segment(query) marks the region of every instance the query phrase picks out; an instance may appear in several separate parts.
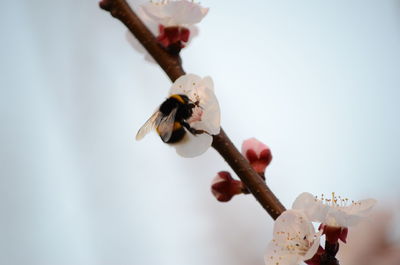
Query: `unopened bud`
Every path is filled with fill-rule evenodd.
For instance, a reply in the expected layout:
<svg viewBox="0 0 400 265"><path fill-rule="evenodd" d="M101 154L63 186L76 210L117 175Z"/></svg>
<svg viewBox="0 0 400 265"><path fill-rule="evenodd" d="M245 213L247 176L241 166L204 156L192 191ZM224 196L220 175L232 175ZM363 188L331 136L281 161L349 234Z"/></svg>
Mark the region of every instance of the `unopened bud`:
<svg viewBox="0 0 400 265"><path fill-rule="evenodd" d="M264 176L264 173L266 168L270 163L272 159L272 155L271 151L268 146L254 138L250 138L250 139L244 141L242 145L242 153L246 158L249 162L255 171L262 176Z"/></svg>
<svg viewBox="0 0 400 265"><path fill-rule="evenodd" d="M230 200L234 196L238 194L241 194L243 189L243 185L241 181L233 179L230 174L231 173L224 171L220 171L215 177L212 182L211 187L211 191L214 196L218 201L222 202L226 202Z"/></svg>

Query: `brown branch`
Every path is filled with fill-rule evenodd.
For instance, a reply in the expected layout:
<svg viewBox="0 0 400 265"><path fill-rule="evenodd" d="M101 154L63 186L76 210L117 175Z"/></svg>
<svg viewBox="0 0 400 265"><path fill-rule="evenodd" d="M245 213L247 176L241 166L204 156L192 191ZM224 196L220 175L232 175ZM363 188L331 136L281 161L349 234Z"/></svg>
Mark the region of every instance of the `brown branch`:
<svg viewBox="0 0 400 265"><path fill-rule="evenodd" d="M257 174L245 158L241 154L233 144L225 133L222 128L220 134L213 136L213 141L212 145L221 155L231 167L250 191L253 195L270 215L275 220L285 209L285 208L276 197L265 183L263 179Z"/></svg>
<svg viewBox="0 0 400 265"><path fill-rule="evenodd" d="M171 55L157 43L156 39L143 23L132 10L125 0L104 0L99 3L101 8L110 12L112 16L120 20L133 34L166 73L173 83L178 78L185 74L181 64L181 60L179 56ZM274 220L286 209L279 201L262 179L253 169L246 159L240 153L221 128L220 134L213 136L213 141L212 145L220 154L231 167L254 196Z"/></svg>

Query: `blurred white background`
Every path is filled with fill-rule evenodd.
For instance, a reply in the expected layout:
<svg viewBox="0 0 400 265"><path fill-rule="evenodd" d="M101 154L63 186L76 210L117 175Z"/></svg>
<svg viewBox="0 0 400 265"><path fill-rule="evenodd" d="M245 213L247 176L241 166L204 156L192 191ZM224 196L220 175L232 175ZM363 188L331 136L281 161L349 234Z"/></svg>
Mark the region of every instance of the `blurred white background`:
<svg viewBox="0 0 400 265"><path fill-rule="evenodd" d="M263 264L263 254L271 234L272 220L251 196L240 196L225 204L218 203L210 193L210 183L217 171L230 169L213 149L195 159L180 158L153 133L140 142L135 142L134 137L138 129L166 96L171 83L159 67L144 62L143 55L134 51L126 39L124 25L99 8L96 1L15 0L2 3L0 65L1 152L0 159L0 265L105 265L152 264L175 265L223 265ZM400 147L399 105L400 91L400 0L276 1L218 1L204 0L201 5L210 7L210 12L199 26L200 34L182 54L185 71L213 77L222 110L222 126L239 148L244 139L254 136L271 147L274 158L266 173L268 185L288 208L299 193L307 191L317 194L335 192L356 200L375 196L381 203L399 201Z"/></svg>

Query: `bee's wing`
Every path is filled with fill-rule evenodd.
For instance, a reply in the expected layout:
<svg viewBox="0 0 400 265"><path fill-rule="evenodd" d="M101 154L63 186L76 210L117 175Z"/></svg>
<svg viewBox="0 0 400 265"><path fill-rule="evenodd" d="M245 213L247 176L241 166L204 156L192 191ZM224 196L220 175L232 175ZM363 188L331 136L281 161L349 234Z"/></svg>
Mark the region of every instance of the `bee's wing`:
<svg viewBox="0 0 400 265"><path fill-rule="evenodd" d="M177 107L170 112L170 114L162 118L157 128L159 134L164 142L168 142L172 135L174 127L175 118L177 111Z"/></svg>
<svg viewBox="0 0 400 265"><path fill-rule="evenodd" d="M136 135L136 140L141 140L144 136L157 127L160 123L163 117L161 112L157 110L145 123L142 127L141 127Z"/></svg>

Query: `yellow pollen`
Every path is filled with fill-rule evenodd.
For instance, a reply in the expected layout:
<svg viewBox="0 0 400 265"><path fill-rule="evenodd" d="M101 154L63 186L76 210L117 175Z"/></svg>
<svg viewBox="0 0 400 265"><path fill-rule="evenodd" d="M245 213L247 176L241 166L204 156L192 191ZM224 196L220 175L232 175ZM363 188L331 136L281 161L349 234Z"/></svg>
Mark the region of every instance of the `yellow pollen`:
<svg viewBox="0 0 400 265"><path fill-rule="evenodd" d="M327 198L324 194L321 194L321 198L319 199L316 195L314 200L315 200L332 207L344 207L348 206L349 200L348 198L342 198L341 196L337 196L335 192L332 192L331 194L331 198ZM351 204L354 205L360 205L361 203L359 202L351 201Z"/></svg>

